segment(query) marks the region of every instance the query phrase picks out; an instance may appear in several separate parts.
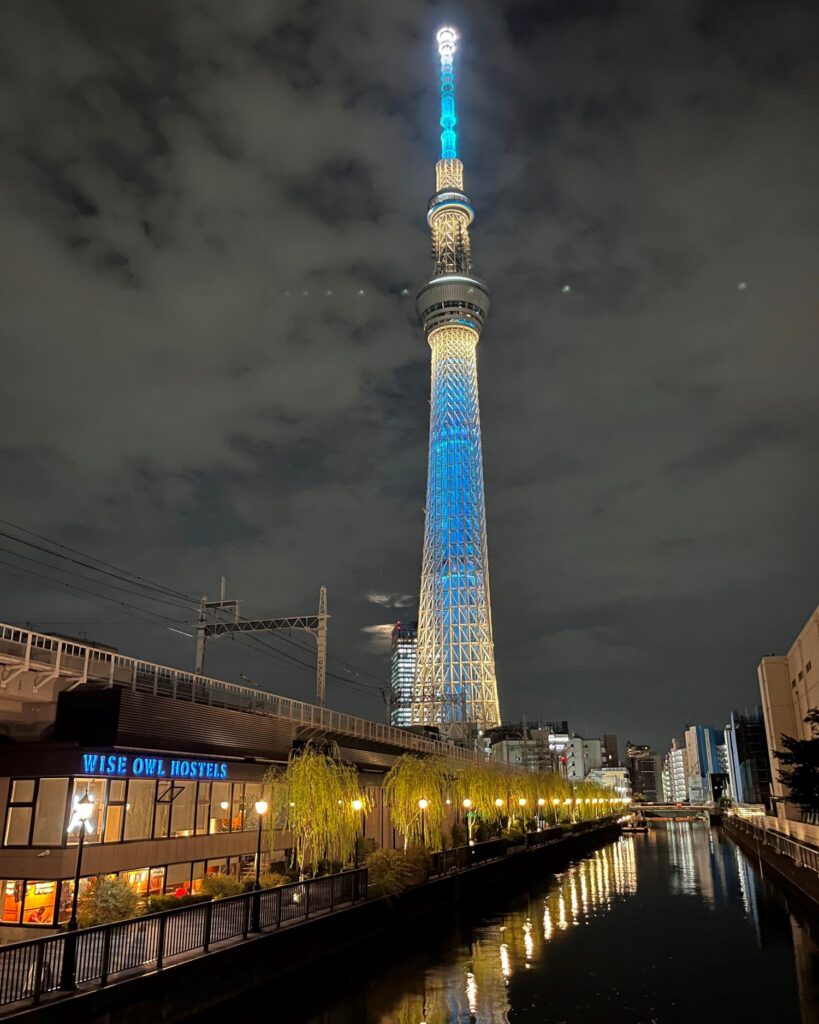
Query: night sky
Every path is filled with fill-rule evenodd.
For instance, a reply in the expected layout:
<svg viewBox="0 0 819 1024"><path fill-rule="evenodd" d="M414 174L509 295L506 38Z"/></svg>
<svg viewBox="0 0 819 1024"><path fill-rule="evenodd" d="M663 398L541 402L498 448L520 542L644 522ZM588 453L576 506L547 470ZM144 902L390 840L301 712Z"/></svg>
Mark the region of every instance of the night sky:
<svg viewBox="0 0 819 1024"><path fill-rule="evenodd" d="M327 703L376 718L384 714L376 680L388 678L385 631L397 617L412 617L419 583L426 463L429 352L414 315L414 293L431 269L425 212L438 152L436 27L450 20L462 34L456 65L461 152L477 217L472 233L476 273L489 283L494 305L479 353L493 612L503 718L567 718L580 733L611 732L664 749L689 721L723 725L731 709L757 702L756 664L765 653L784 653L816 604L819 417L817 398L817 215L819 75L816 6L809 2L482 0L458 4L221 0L187 3L5 1L0 9L0 252L0 472L0 517L187 594L216 596L220 574L251 617L314 610L320 583L329 587L331 654L369 673L357 675L335 660ZM170 618L144 622L142 612L59 591L31 572L92 587L9 553L66 566L1 537L0 618L116 644L126 652L186 667L193 661L188 610L92 585L99 592ZM242 672L275 691L313 699L310 670L222 638L209 651L208 671L238 681ZM310 661L290 643L268 640L276 649Z"/></svg>

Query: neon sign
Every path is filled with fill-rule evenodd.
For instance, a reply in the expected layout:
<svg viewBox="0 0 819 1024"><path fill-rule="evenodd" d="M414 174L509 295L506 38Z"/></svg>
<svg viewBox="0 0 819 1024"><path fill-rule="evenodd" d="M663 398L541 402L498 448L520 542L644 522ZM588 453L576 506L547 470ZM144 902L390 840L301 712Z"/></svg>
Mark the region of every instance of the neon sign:
<svg viewBox="0 0 819 1024"><path fill-rule="evenodd" d="M146 778L225 779L229 777L229 767L227 763L189 759L161 757L147 755L135 755L88 753L82 755L84 773L89 775Z"/></svg>

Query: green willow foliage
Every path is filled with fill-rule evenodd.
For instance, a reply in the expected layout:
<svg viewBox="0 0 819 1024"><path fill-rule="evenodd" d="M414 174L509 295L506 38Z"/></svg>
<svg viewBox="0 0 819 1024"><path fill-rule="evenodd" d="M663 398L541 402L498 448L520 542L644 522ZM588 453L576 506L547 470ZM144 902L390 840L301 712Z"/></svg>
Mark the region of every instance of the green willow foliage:
<svg viewBox="0 0 819 1024"><path fill-rule="evenodd" d="M268 820L271 837L277 828L292 833L292 861L303 874L308 868L316 875L320 861L346 863L354 859L356 840L362 829L362 815L370 810L370 799L361 790L356 768L323 751L309 745L300 751L292 753L284 773L278 774L272 768L265 777L265 792L270 793L271 811ZM353 801L362 801L362 810L354 810Z"/></svg>
<svg viewBox="0 0 819 1024"><path fill-rule="evenodd" d="M422 843L434 851L442 848L442 827L444 820L444 792L451 778L451 767L446 759L438 757L421 758L405 753L396 760L384 779L384 793L389 806L392 823L396 829L404 838L404 849L409 845ZM423 812L418 803L422 799L427 801L428 807Z"/></svg>

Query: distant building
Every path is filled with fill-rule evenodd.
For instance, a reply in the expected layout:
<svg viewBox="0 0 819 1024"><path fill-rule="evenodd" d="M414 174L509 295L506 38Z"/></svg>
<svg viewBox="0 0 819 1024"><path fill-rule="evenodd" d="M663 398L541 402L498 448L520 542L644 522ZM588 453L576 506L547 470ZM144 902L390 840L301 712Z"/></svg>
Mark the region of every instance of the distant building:
<svg viewBox="0 0 819 1024"><path fill-rule="evenodd" d="M632 787L628 770L623 767L614 766L610 767L604 766L603 767L591 770L587 777L587 781L593 782L604 787L614 790L620 800L632 797Z"/></svg>
<svg viewBox="0 0 819 1024"><path fill-rule="evenodd" d="M411 705L416 666L417 622L402 622L398 621L392 631L391 680L391 709L390 718L392 726L409 727L411 723Z"/></svg>
<svg viewBox="0 0 819 1024"><path fill-rule="evenodd" d="M770 811L771 773L762 707L758 707L751 713L731 712L730 720L725 729L727 753L727 764L732 798L738 803L765 804Z"/></svg>
<svg viewBox="0 0 819 1024"><path fill-rule="evenodd" d="M719 800L727 785L727 765L725 749L720 755L719 746L724 747L724 732L711 726L693 725L686 728L685 739L688 763L688 787L689 799L692 804L706 803Z"/></svg>
<svg viewBox="0 0 819 1024"><path fill-rule="evenodd" d="M492 757L505 763L522 765L531 771L553 771L565 776L567 772L567 750L570 740L567 721L531 723L525 720L517 723L505 723L488 731L487 735L491 744Z"/></svg>
<svg viewBox="0 0 819 1024"><path fill-rule="evenodd" d="M619 766L619 757L617 737L613 734L603 734L603 762L604 766Z"/></svg>
<svg viewBox="0 0 819 1024"><path fill-rule="evenodd" d="M799 739L812 739L811 728L804 720L809 710L819 706L819 607L812 614L785 656L770 656L762 659L758 670L763 712L770 762L772 797L775 803L777 816L799 821L802 816L800 808L787 800L788 790L779 779L780 765L774 753L782 748L782 736L790 736Z"/></svg>
<svg viewBox="0 0 819 1024"><path fill-rule="evenodd" d="M669 803L679 803L688 800L689 795L688 784L688 756L686 747L680 747L676 738L672 742L671 748L665 756L663 771L663 780L664 800Z"/></svg>
<svg viewBox="0 0 819 1024"><path fill-rule="evenodd" d="M566 774L569 779L575 781L581 781L585 779L590 771L601 768L603 764L603 745L601 739L587 739L575 734L570 739L566 749Z"/></svg>
<svg viewBox="0 0 819 1024"><path fill-rule="evenodd" d="M649 745L636 745L627 740L626 747L626 766L629 770L633 792L635 800L651 803L660 802L662 795L661 770L660 759Z"/></svg>

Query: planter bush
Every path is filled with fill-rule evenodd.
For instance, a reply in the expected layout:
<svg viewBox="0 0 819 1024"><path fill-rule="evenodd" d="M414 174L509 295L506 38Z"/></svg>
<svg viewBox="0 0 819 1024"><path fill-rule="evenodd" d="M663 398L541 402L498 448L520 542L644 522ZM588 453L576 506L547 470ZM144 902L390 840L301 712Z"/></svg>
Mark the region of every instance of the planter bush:
<svg viewBox="0 0 819 1024"><path fill-rule="evenodd" d="M367 858L369 888L373 896L394 896L404 891L411 883L411 867L406 856L399 851L385 848L376 850Z"/></svg>
<svg viewBox="0 0 819 1024"><path fill-rule="evenodd" d="M184 906L206 902L211 902L212 896L205 894L188 894L181 897L177 897L171 894L157 896L150 896L147 902L147 912L152 913L176 909Z"/></svg>
<svg viewBox="0 0 819 1024"><path fill-rule="evenodd" d="M243 884L231 876L219 874L212 874L207 876L203 879L201 891L204 895L208 896L215 900L229 897L243 893Z"/></svg>
<svg viewBox="0 0 819 1024"><path fill-rule="evenodd" d="M90 881L84 893L80 895L78 902L78 924L83 928L120 921L136 916L139 902L137 895L123 879L100 876Z"/></svg>

